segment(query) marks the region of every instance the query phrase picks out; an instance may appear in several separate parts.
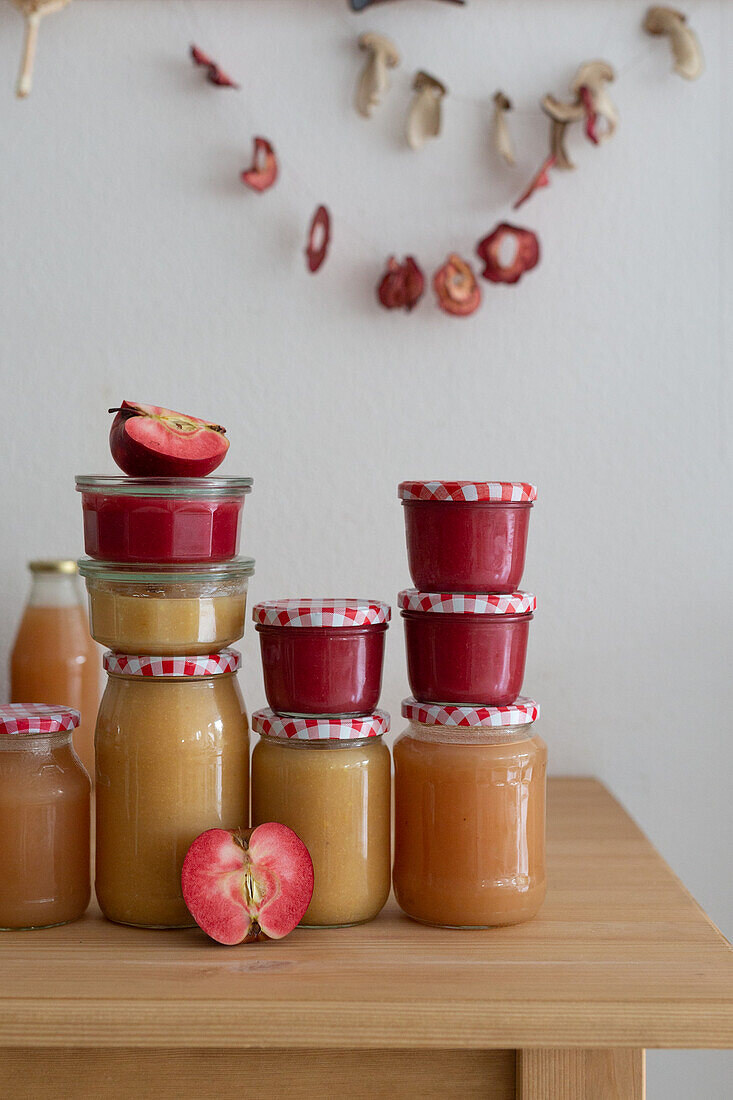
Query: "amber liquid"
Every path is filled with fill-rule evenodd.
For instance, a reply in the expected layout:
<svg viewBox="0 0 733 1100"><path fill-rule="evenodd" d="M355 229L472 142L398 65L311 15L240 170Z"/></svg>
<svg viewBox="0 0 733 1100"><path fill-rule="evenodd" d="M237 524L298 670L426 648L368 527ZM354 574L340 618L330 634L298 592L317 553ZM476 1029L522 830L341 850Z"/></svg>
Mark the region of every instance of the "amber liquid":
<svg viewBox="0 0 733 1100"><path fill-rule="evenodd" d="M37 736L5 735L6 747L0 748L0 929L43 927L67 922L82 917L90 899L90 784L69 744L68 734Z"/></svg>
<svg viewBox="0 0 733 1100"><path fill-rule="evenodd" d="M94 730L101 693L99 651L90 635L84 607L80 606L27 606L18 631L11 659L11 702L60 704L78 709L81 713L81 724L73 733L74 748L92 780L95 772L94 755Z"/></svg>
<svg viewBox="0 0 733 1100"><path fill-rule="evenodd" d="M545 743L536 735L497 743L458 743L426 739L406 733L394 745L396 809L394 887L398 903L409 916L426 923L450 927L485 927L520 923L536 915L544 899L546 888L545 855L545 797L547 753Z"/></svg>

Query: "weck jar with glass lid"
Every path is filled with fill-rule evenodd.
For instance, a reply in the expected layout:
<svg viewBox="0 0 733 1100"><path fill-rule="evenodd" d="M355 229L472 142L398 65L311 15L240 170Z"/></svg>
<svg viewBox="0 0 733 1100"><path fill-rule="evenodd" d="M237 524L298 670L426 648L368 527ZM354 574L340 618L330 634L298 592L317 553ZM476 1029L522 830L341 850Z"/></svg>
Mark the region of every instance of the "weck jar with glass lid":
<svg viewBox="0 0 733 1100"><path fill-rule="evenodd" d="M252 756L252 825L275 820L293 829L308 848L313 864L315 882L312 899L301 924L312 927L346 926L370 921L382 910L390 891L391 766L389 749L381 736L389 730L389 715L379 710L365 717L333 718L295 718L278 715L268 708L253 713L252 729L260 735Z"/></svg>
<svg viewBox="0 0 733 1100"><path fill-rule="evenodd" d="M90 780L72 745L72 733L80 721L79 711L63 706L15 703L0 706L0 929L44 928L76 920L84 914L90 900Z"/></svg>
<svg viewBox="0 0 733 1100"><path fill-rule="evenodd" d="M215 654L195 656L134 656L107 652L103 663L109 679L101 704L96 729L97 784L96 807L96 894L103 913L110 921L147 927L182 927L194 924L182 897L180 876L184 857L193 840L204 831L214 827L231 830L247 826L249 802L249 737L246 711L236 679L241 654L228 648Z"/></svg>
<svg viewBox="0 0 733 1100"><path fill-rule="evenodd" d="M546 744L532 729L540 709L534 701L521 697L506 707L474 707L444 704L422 704L411 698L403 702L402 713L410 723L395 743L395 849L393 881L397 903L411 917L426 924L459 928L479 928L520 923L537 915L546 892L545 835Z"/></svg>

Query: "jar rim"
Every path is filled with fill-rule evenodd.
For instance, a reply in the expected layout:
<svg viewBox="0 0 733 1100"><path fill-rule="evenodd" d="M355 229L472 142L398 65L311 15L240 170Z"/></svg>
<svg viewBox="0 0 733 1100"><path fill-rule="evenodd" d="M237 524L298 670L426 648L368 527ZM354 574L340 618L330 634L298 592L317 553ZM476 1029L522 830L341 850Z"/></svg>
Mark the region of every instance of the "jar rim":
<svg viewBox="0 0 733 1100"><path fill-rule="evenodd" d="M414 501L470 503L494 503L498 504L531 503L535 501L537 496L537 487L529 483L490 481L436 480L434 481L402 481L398 487L398 498L404 501Z"/></svg>
<svg viewBox="0 0 733 1100"><path fill-rule="evenodd" d="M431 703L420 703L413 696L403 700L401 710L402 716L425 725L454 727L502 727L530 725L539 718L540 710L539 704L531 698L519 696L513 704L502 706L474 706L435 702Z"/></svg>
<svg viewBox="0 0 733 1100"><path fill-rule="evenodd" d="M430 614L473 615L513 615L532 614L536 609L537 600L534 594L522 591L517 591L507 594L424 592L414 588L399 591L397 599L401 612L416 612Z"/></svg>
<svg viewBox="0 0 733 1100"><path fill-rule="evenodd" d="M80 713L77 709L61 705L34 703L10 703L0 705L0 735L19 736L30 735L32 736L70 731L79 726L81 719Z"/></svg>
<svg viewBox="0 0 733 1100"><path fill-rule="evenodd" d="M237 650L226 648L217 653L206 655L191 656L137 655L124 654L108 651L104 654L103 667L108 674L127 678L152 679L201 679L223 674L236 672L241 667L241 655Z"/></svg>
<svg viewBox="0 0 733 1100"><path fill-rule="evenodd" d="M254 558L238 557L222 562L172 563L123 563L104 561L84 557L78 560L79 574L85 578L123 583L137 584L144 582L162 585L212 581L241 577L249 577L254 575Z"/></svg>
<svg viewBox="0 0 733 1100"><path fill-rule="evenodd" d="M231 496L242 496L252 491L253 479L248 477L229 478L225 477L180 478L174 477L146 478L133 478L122 476L101 476L79 475L75 478L76 490L81 493L110 495L126 497L159 497L207 499Z"/></svg>
<svg viewBox="0 0 733 1100"><path fill-rule="evenodd" d="M252 611L252 619L257 625L287 628L312 628L331 627L341 629L387 624L391 617L391 606L383 601L358 598L308 598L304 597L262 601L255 605Z"/></svg>
<svg viewBox="0 0 733 1100"><path fill-rule="evenodd" d="M390 728L390 716L386 711L377 710L367 716L341 717L288 717L277 713L270 708L263 708L252 713L251 724L252 732L287 741L295 740L304 741L349 741L379 737L388 732Z"/></svg>

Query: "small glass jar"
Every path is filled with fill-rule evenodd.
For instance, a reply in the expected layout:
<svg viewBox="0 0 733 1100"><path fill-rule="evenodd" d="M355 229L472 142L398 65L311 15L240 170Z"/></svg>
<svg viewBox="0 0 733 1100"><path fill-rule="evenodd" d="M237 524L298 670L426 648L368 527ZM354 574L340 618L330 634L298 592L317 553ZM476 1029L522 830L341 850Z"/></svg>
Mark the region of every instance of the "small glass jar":
<svg viewBox="0 0 733 1100"><path fill-rule="evenodd" d="M402 482L397 490L404 509L409 570L414 586L425 592L474 592L506 594L514 592L520 585L524 568L530 512L536 497L536 487L525 483L453 481Z"/></svg>
<svg viewBox="0 0 733 1100"><path fill-rule="evenodd" d="M253 479L215 477L181 478L79 477L75 478L77 491L81 493L84 525L85 553L94 559L122 563L158 563L221 562L237 556L245 495L251 491Z"/></svg>
<svg viewBox="0 0 733 1100"><path fill-rule="evenodd" d="M0 930L48 927L76 920L84 914L90 900L90 779L72 747L72 730L78 726L80 713L70 708L36 704L9 704L0 706Z"/></svg>
<svg viewBox="0 0 733 1100"><path fill-rule="evenodd" d="M123 565L86 558L79 561L79 571L86 581L89 600L91 633L96 640L115 652L157 655L178 654L204 655L219 651L240 639L243 635L248 581L255 569L252 558L237 558L221 563L202 563L190 566L145 564Z"/></svg>
<svg viewBox="0 0 733 1100"><path fill-rule="evenodd" d="M249 742L247 716L235 676L241 657L234 649L207 656L131 656L107 653L103 662L109 678L100 708L96 733L97 788L96 799L96 894L104 916L116 922L146 927L186 927L194 924L183 900L180 877L183 861L191 843L201 832L214 827L233 830L247 825L249 800Z"/></svg>
<svg viewBox="0 0 733 1100"><path fill-rule="evenodd" d="M371 920L382 910L390 892L390 864L391 770L389 749L380 736L389 730L389 716L380 710L365 718L339 719L308 719L284 718L267 709L253 713L253 730L261 734L252 756L252 826L273 820L291 827L306 845L313 861L315 883L312 900L301 924L310 928L354 925Z"/></svg>
<svg viewBox="0 0 733 1100"><path fill-rule="evenodd" d="M80 711L81 721L73 733L74 748L90 776L94 776L94 730L101 693L101 655L90 634L82 590L77 575L77 563L73 560L41 560L28 563L32 579L31 589L16 636L10 663L10 702L20 703L31 700L61 705Z"/></svg>
<svg viewBox="0 0 733 1100"><path fill-rule="evenodd" d="M266 696L270 707L279 714L297 717L341 717L370 715L377 706L381 690L385 637L391 612L390 606L382 602L356 599L286 599L259 603L253 610L253 617L259 634Z"/></svg>
<svg viewBox="0 0 733 1100"><path fill-rule="evenodd" d="M425 924L457 928L480 928L521 923L537 915L546 893L545 836L546 745L531 727L539 712L537 704L525 698L504 709L425 705L408 698L401 711L411 722L394 744L395 782L395 853L393 879L396 901L408 916Z"/></svg>
<svg viewBox="0 0 733 1100"><path fill-rule="evenodd" d="M487 706L504 706L512 703L520 694L524 677L529 628L537 600L531 593L517 592L507 595L491 595L421 592L413 588L399 592L398 601L404 623L408 677L413 696L420 702L441 702Z"/></svg>

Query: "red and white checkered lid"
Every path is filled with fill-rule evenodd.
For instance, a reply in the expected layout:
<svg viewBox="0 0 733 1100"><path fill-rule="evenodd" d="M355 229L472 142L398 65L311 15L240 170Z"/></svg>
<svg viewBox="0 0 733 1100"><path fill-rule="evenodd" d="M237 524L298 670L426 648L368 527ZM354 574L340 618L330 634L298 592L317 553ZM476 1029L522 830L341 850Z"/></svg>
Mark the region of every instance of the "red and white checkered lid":
<svg viewBox="0 0 733 1100"><path fill-rule="evenodd" d="M34 703L11 703L0 706L0 734L39 734L73 730L80 724L80 711L69 707Z"/></svg>
<svg viewBox="0 0 733 1100"><path fill-rule="evenodd" d="M318 599L298 598L260 602L253 608L252 617L256 624L283 627L331 627L344 628L389 623L392 608L386 603L361 599Z"/></svg>
<svg viewBox="0 0 733 1100"><path fill-rule="evenodd" d="M166 656L130 655L106 652L103 659L104 668L108 673L131 677L177 677L210 677L218 674L236 672L241 664L241 655L237 650L227 648L215 654L195 656Z"/></svg>
<svg viewBox="0 0 733 1100"><path fill-rule="evenodd" d="M405 589L398 594L398 606L404 611L451 614L524 614L534 612L536 608L536 598L534 594L518 591L507 595L462 593L427 593L414 589Z"/></svg>
<svg viewBox="0 0 733 1100"><path fill-rule="evenodd" d="M398 487L398 498L404 500L462 502L492 502L516 503L535 502L537 495L537 487L528 483L501 482L447 481L404 481Z"/></svg>
<svg viewBox="0 0 733 1100"><path fill-rule="evenodd" d="M511 705L482 707L466 705L431 703L421 703L411 696L402 702L402 715L410 720L429 725L437 725L457 727L499 727L532 724L539 716L540 711L539 704L529 698L521 696Z"/></svg>
<svg viewBox="0 0 733 1100"><path fill-rule="evenodd" d="M390 730L390 716L386 711L378 710L367 716L361 717L327 718L318 716L305 718L286 717L276 713L271 708L264 708L253 713L251 723L253 731L266 736L290 740L353 740L370 737L379 737Z"/></svg>

